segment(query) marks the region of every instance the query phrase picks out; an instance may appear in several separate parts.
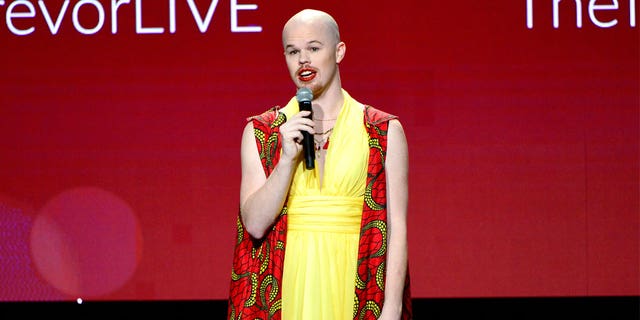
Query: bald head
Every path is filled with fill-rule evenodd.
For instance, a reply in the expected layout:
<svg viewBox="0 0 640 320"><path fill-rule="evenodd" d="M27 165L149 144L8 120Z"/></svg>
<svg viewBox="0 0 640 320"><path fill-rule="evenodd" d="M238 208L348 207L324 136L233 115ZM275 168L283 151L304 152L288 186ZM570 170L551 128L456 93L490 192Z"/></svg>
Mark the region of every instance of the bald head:
<svg viewBox="0 0 640 320"><path fill-rule="evenodd" d="M335 43L340 42L340 38L339 29L337 23L333 17L327 13L323 11L312 9L305 9L293 15L285 24L282 32L283 42L289 29L305 25L313 25L324 28L335 41Z"/></svg>

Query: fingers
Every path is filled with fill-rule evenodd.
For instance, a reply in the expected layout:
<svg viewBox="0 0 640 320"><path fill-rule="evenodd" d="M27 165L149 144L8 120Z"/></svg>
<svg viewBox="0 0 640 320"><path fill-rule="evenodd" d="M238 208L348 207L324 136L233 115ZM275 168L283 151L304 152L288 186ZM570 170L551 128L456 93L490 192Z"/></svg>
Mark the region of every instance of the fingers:
<svg viewBox="0 0 640 320"><path fill-rule="evenodd" d="M295 113L294 117L296 116L309 118L311 115L311 111L307 110L301 110L303 111L299 111L296 115Z"/></svg>
<svg viewBox="0 0 640 320"><path fill-rule="evenodd" d="M293 136L296 132L303 131L309 132L311 134L315 133L313 120L309 119L308 116L310 116L310 111L302 111L289 118L286 123L281 126L280 130L281 134L285 134L287 138L288 137L293 138ZM299 138L301 142L302 135L300 134L298 138Z"/></svg>
<svg viewBox="0 0 640 320"><path fill-rule="evenodd" d="M280 133L282 140L282 150L283 152L281 156L293 158L297 157L302 152L302 142L304 138L302 132L305 131L313 135L315 132L313 127L314 125L313 121L307 117L310 115L310 111L301 111L288 119L280 128Z"/></svg>

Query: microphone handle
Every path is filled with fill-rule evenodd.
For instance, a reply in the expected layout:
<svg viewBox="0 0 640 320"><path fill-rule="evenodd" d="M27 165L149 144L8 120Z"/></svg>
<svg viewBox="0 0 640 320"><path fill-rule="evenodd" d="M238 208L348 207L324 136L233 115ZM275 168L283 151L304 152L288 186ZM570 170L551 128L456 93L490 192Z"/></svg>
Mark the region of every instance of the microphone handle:
<svg viewBox="0 0 640 320"><path fill-rule="evenodd" d="M303 149L305 165L306 169L314 169L315 165L315 154L314 141L313 137L310 133L306 131L302 131L303 137ZM311 101L303 101L299 103L300 111L312 111L311 105ZM311 113L307 118L311 119Z"/></svg>

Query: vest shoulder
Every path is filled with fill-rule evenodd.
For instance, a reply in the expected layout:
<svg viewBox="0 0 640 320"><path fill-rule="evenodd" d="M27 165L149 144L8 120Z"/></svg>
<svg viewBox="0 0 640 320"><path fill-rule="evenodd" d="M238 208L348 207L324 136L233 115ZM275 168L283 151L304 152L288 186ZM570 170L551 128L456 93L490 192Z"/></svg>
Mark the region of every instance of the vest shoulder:
<svg viewBox="0 0 640 320"><path fill-rule="evenodd" d="M364 108L365 120L367 123L375 125L380 123L389 121L398 118L398 116L392 114L369 105L365 105Z"/></svg>

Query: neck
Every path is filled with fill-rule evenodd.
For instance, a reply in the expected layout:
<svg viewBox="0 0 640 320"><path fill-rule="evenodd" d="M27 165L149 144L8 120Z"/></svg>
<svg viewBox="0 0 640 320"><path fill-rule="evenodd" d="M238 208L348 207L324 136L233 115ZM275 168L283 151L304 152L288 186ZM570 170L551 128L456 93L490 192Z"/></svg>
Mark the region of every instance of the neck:
<svg viewBox="0 0 640 320"><path fill-rule="evenodd" d="M334 120L337 118L340 111L344 103L345 99L342 89L339 86L335 89L326 91L320 96L313 101L313 118L317 120Z"/></svg>

